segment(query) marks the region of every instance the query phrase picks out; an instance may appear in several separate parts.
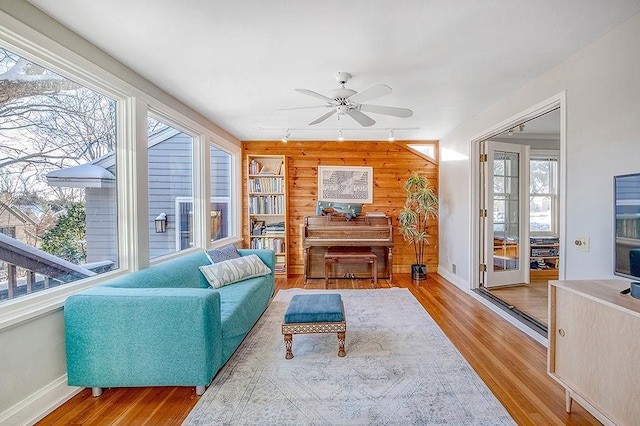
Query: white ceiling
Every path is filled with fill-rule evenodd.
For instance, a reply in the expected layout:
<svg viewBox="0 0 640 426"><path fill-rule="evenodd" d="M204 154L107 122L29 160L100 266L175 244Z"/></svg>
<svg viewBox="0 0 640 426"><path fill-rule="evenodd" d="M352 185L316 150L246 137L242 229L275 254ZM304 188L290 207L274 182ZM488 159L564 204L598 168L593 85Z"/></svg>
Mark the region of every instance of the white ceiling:
<svg viewBox="0 0 640 426"><path fill-rule="evenodd" d="M546 71L640 11L640 0L350 0L235 0L29 0L39 8L242 140L280 139L289 127L292 140L335 139L341 127L346 139L385 139L393 127L396 139L439 139L532 79ZM293 88L305 88L324 94L339 87L333 76L339 71L347 71L354 76L345 86L360 91L378 82L393 87L393 93L366 103L411 108L415 114L408 119L369 114L378 122L370 128L362 128L348 116L337 120L337 114L315 127L307 124L327 111L321 109L277 110L290 107L322 105L323 101L295 92Z"/></svg>

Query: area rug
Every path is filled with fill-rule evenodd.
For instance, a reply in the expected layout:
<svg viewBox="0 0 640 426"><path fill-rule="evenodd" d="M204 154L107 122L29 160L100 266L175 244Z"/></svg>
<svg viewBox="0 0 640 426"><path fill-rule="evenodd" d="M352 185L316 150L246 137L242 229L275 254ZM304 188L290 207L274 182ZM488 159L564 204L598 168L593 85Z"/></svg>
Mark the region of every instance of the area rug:
<svg viewBox="0 0 640 426"><path fill-rule="evenodd" d="M317 293L323 290L280 290L267 310L229 361L220 371L185 421L184 425L479 425L510 425L515 424L507 412L418 302L407 289L392 288L372 290L329 290L342 295L347 320L346 357L337 357L338 347L336 334L293 335L293 359L287 361L280 324L292 295Z"/></svg>

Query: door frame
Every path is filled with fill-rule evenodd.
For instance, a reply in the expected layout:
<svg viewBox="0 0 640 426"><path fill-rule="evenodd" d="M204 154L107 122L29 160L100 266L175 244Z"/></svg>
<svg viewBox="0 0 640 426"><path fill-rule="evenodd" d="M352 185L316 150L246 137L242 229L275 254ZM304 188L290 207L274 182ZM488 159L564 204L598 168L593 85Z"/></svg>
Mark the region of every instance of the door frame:
<svg viewBox="0 0 640 426"><path fill-rule="evenodd" d="M480 173L480 142L502 133L519 124L544 114L556 108L560 108L560 155L558 167L559 215L559 241L560 245L559 252L559 280L565 279L565 264L567 244L566 233L566 173L567 167L566 150L566 91L563 91L519 113L480 133L470 141L470 164L471 168L469 189L470 205L470 229L469 266L469 284L471 290L478 289L480 280L480 245L481 241L480 234L481 230L480 211L481 206L480 193L481 178Z"/></svg>

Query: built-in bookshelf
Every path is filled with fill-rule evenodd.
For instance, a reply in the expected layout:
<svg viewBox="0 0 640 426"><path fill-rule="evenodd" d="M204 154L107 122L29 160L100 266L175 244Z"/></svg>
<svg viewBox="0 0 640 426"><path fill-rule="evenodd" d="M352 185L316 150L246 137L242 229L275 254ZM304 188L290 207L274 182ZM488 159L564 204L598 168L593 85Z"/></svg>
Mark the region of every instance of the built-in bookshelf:
<svg viewBox="0 0 640 426"><path fill-rule="evenodd" d="M276 255L275 274L287 274L287 202L286 179L286 157L281 155L247 155L247 198L249 247L256 249L272 249Z"/></svg>

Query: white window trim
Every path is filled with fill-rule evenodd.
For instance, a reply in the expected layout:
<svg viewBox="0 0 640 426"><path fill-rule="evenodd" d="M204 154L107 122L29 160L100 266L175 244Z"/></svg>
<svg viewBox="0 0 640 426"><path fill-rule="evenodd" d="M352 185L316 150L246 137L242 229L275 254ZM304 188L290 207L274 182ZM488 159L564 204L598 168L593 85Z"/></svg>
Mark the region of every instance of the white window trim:
<svg viewBox="0 0 640 426"><path fill-rule="evenodd" d="M117 194L119 218L118 225L119 269L103 274L0 303L0 330L45 315L62 308L67 297L72 294L118 276L149 266L147 213L148 209L147 156L137 154L147 149L146 116L148 106L182 127L192 130L197 136L201 155L209 146L208 142L232 154L232 196L233 210L237 216L235 222L234 239L240 240L241 202L240 188L235 182L240 182L240 142L231 135L153 85L126 69L122 78L115 74L122 66L109 58L105 53L87 50L94 61L89 60L44 34L52 29L44 27L43 33L0 10L0 45L25 58L115 100L118 106L117 149ZM194 181L206 182L195 195L201 200L207 199L208 151L194 172ZM63 28L57 29L66 33L57 39L89 46L88 42ZM202 229L197 243L199 247L206 247L208 239L203 239L209 229ZM200 217L204 222L206 203L200 202ZM96 63L104 63L107 68L100 67ZM194 251L185 249L180 255ZM148 93L137 87L143 87Z"/></svg>

